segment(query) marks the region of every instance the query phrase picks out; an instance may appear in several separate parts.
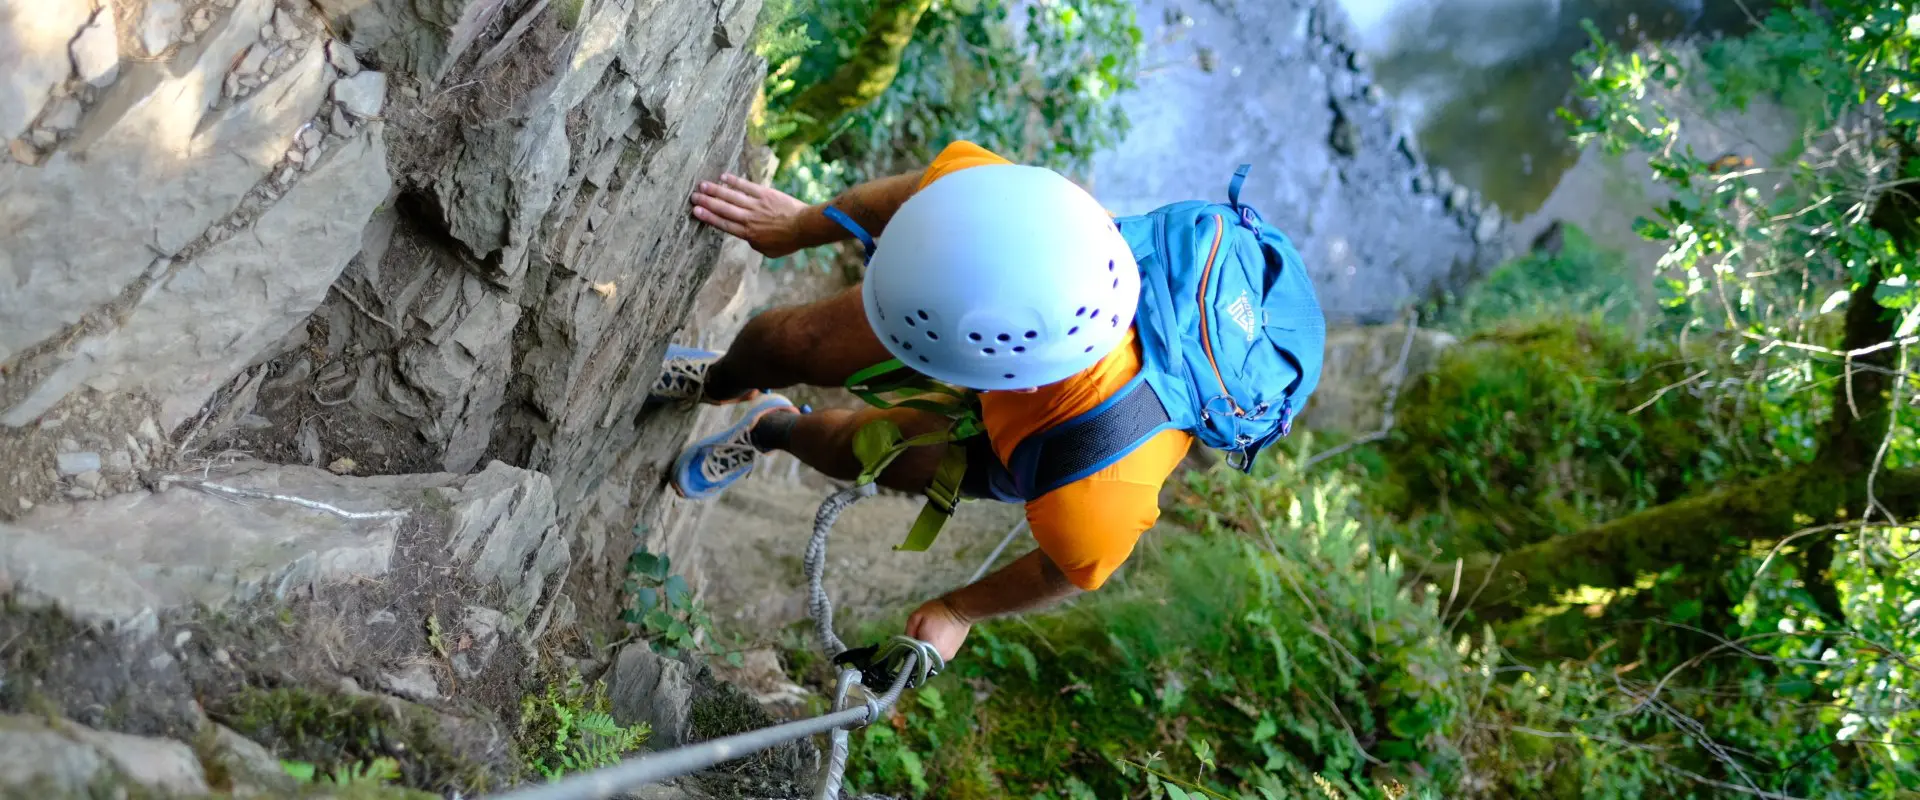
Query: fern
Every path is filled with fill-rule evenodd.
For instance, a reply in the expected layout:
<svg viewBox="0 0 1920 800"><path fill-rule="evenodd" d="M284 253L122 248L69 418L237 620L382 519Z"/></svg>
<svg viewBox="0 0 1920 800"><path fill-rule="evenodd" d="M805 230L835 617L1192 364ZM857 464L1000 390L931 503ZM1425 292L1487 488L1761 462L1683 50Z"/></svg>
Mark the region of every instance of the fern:
<svg viewBox="0 0 1920 800"><path fill-rule="evenodd" d="M530 746L526 753L528 770L551 781L570 773L617 764L622 755L639 747L651 732L645 724L622 728L610 714L610 703L603 683L586 684L573 674L563 683L549 684L541 695L529 695L522 700L522 737L533 735L538 738L520 740Z"/></svg>

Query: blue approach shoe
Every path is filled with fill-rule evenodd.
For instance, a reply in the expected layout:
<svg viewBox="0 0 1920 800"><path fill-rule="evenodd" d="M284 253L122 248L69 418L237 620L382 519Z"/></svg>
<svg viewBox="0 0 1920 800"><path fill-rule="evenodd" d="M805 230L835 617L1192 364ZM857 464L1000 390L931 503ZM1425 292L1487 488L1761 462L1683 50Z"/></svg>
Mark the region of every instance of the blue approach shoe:
<svg viewBox="0 0 1920 800"><path fill-rule="evenodd" d="M661 372L649 393L648 399L655 402L698 402L703 394L708 370L721 354L706 350L670 344L663 359Z"/></svg>
<svg viewBox="0 0 1920 800"><path fill-rule="evenodd" d="M750 473L760 452L751 442L749 436L755 424L766 414L780 410L799 411L790 400L778 394L766 393L755 400L742 419L726 429L691 445L675 460L672 472L674 488L680 496L691 499L703 499L714 495Z"/></svg>

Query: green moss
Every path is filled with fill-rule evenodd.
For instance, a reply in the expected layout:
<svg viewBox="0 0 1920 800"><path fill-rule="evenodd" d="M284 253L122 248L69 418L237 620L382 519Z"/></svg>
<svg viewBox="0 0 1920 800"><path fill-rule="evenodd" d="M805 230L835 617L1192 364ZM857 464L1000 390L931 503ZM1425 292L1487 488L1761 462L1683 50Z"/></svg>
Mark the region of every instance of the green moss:
<svg viewBox="0 0 1920 800"><path fill-rule="evenodd" d="M381 700L301 688L258 689L249 687L217 702L208 711L216 718L243 735L272 747L282 758L311 763L327 773L381 757L391 757L400 764L403 785L437 792L454 791L473 793L487 788L486 768L463 759L445 740L430 713L397 702L391 705Z"/></svg>
<svg viewBox="0 0 1920 800"><path fill-rule="evenodd" d="M1437 558L1520 547L1679 498L1723 482L1763 474L1780 466L1785 458L1764 445L1765 434L1733 416L1731 391L1702 394L1687 385L1705 362L1668 345L1643 345L1627 329L1590 317L1579 321L1541 320L1500 326L1469 338L1402 394L1396 429L1367 467L1373 482L1362 498L1370 505L1409 522L1420 550Z"/></svg>

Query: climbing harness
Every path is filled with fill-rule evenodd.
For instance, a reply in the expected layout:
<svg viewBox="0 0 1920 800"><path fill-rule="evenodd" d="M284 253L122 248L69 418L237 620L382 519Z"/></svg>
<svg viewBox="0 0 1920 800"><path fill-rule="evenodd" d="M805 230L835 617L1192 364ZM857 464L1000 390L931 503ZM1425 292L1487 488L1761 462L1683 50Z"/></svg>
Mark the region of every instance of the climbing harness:
<svg viewBox="0 0 1920 800"><path fill-rule="evenodd" d="M658 783L809 736L831 732L831 744L813 800L838 800L849 751L849 730L877 722L907 689L920 685L944 668L944 661L931 644L899 634L880 645L849 650L832 629L833 608L824 585L827 540L833 525L847 506L877 491L869 482L836 492L820 505L804 560L810 591L809 609L822 650L841 668L832 713L655 753L544 785L522 788L496 796L496 800L600 800L649 784ZM849 696L855 683L870 687L888 685L886 693L849 708Z"/></svg>
<svg viewBox="0 0 1920 800"><path fill-rule="evenodd" d="M948 428L907 438L892 421L882 419L870 421L855 433L854 450L863 467L857 484L871 484L891 462L912 447L944 443L955 444L984 432L976 393L925 377L895 358L859 371L848 378L844 387L876 409L911 408L947 418ZM949 446L924 492L927 501L911 526L907 538L896 550L920 552L928 550L961 499L961 486L967 470L967 447Z"/></svg>

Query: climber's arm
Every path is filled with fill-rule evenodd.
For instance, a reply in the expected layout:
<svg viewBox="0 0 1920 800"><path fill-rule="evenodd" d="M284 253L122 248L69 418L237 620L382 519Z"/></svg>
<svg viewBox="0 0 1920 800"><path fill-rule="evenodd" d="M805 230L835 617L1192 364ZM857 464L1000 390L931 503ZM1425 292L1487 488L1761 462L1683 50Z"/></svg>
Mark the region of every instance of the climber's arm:
<svg viewBox="0 0 1920 800"><path fill-rule="evenodd" d="M925 171L917 171L857 184L825 204L810 206L780 190L728 174L719 182L702 182L691 198L694 218L749 242L756 250L769 257L780 257L799 250L847 239L851 235L823 213L828 204L839 209L877 237L901 205L917 190Z"/></svg>
<svg viewBox="0 0 1920 800"><path fill-rule="evenodd" d="M907 634L932 644L947 660L953 658L966 638L973 622L1042 609L1077 595L1083 591L1069 580L1042 551L1036 550L976 582L924 604L912 614L907 625Z"/></svg>

